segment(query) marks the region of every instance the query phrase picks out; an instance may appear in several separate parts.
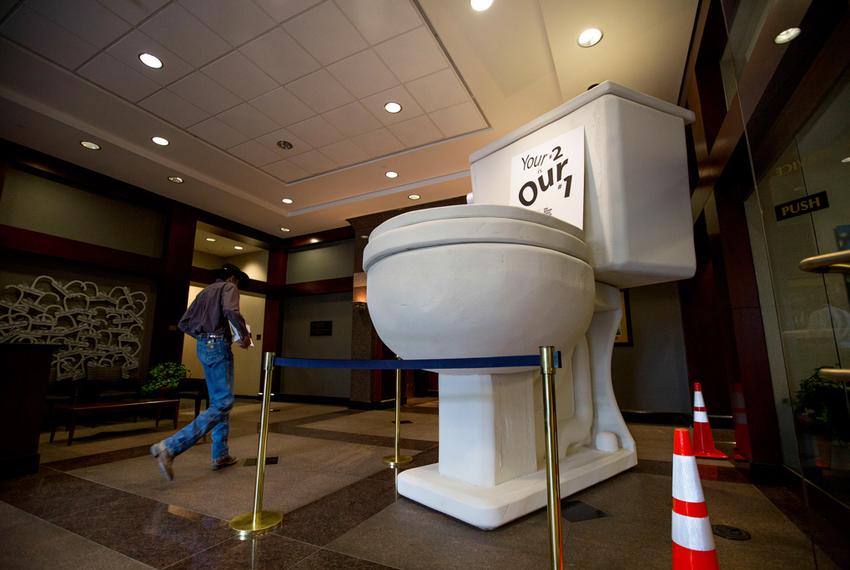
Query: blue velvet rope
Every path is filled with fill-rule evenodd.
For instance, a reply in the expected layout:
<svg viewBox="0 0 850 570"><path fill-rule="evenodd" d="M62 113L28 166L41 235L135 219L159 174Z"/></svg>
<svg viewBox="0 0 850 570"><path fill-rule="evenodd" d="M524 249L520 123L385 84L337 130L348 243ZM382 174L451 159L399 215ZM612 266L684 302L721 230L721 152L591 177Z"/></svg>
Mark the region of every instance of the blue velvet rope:
<svg viewBox="0 0 850 570"><path fill-rule="evenodd" d="M331 359L311 359L276 357L273 365L283 367L314 368L362 369L383 370L391 370L402 369L407 370L430 369L465 369L540 366L540 355L536 355L443 359L385 360L353 360ZM554 358L554 368L561 368L561 356L560 351L555 351Z"/></svg>

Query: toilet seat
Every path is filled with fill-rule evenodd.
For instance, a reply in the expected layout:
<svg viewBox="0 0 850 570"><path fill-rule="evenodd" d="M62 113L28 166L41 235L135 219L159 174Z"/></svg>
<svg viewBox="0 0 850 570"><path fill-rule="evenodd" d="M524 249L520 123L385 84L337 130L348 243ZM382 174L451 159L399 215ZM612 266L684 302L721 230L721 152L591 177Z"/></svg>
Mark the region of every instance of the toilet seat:
<svg viewBox="0 0 850 570"><path fill-rule="evenodd" d="M385 222L374 230L364 251L363 262L364 271L382 259L401 252L430 247L469 243L501 243L533 246L557 251L589 263L590 249L583 241L583 232L574 226L559 219L519 207L494 205L459 205L419 210L403 214Z"/></svg>

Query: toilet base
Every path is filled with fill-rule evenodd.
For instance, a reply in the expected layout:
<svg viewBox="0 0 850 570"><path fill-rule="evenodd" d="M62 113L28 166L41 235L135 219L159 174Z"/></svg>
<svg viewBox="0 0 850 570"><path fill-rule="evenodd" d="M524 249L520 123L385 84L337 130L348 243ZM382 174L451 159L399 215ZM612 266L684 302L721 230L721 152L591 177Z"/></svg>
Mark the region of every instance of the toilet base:
<svg viewBox="0 0 850 570"><path fill-rule="evenodd" d="M480 487L440 475L438 463L405 471L398 475L398 491L401 495L477 527L487 530L495 528L547 505L545 469L507 481L493 487ZM626 470L638 464L635 450L623 449L610 453L583 447L571 452L559 461L561 497L566 497Z"/></svg>

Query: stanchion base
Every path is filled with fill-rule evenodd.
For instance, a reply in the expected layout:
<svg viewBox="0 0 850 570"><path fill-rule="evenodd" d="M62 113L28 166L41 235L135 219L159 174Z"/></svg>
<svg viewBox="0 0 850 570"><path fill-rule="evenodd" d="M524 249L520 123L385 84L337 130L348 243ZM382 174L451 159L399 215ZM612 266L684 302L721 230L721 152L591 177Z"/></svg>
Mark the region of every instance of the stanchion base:
<svg viewBox="0 0 850 570"><path fill-rule="evenodd" d="M229 524L232 529L236 531L239 538L244 540L269 531L281 525L283 517L282 513L261 510L258 523L255 527L253 512L250 512L238 515L230 520Z"/></svg>
<svg viewBox="0 0 850 570"><path fill-rule="evenodd" d="M401 455L398 456L392 455L383 457L383 462L392 468L400 466L410 464L413 460L413 456Z"/></svg>

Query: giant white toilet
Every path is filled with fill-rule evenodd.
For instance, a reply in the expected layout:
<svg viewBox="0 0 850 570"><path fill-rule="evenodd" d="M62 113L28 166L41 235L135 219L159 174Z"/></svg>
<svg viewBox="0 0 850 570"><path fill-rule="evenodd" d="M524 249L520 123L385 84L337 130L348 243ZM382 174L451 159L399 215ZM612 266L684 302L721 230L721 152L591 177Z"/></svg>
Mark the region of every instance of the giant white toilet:
<svg viewBox="0 0 850 570"><path fill-rule="evenodd" d="M692 112L607 81L471 155L473 204L415 211L392 218L374 230L364 253L363 266L368 275L368 306L373 323L382 340L403 359L448 358L537 354L540 345L554 345L564 356L564 367L556 372L556 383L561 495L567 496L636 465L635 445L614 398L610 373L612 351L621 316L619 289L691 277L695 268L684 128L693 118ZM492 529L546 505L542 396L538 369L439 370L439 463L400 472L397 489L402 495L481 528Z"/></svg>

